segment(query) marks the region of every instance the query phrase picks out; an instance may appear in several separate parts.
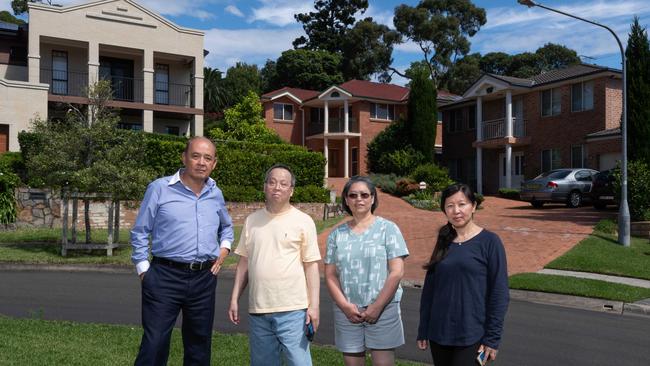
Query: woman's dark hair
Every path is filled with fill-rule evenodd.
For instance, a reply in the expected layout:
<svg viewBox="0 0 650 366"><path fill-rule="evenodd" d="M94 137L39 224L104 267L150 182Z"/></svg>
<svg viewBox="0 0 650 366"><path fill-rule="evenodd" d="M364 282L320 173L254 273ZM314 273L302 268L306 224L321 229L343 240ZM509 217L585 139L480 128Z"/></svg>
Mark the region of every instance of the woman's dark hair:
<svg viewBox="0 0 650 366"><path fill-rule="evenodd" d="M440 228L435 246L430 259L428 263L424 265L424 269L429 270L433 270L436 264L446 257L451 242L456 238L457 234L456 230L450 222L448 222ZM472 189L468 185L460 183L449 185L442 193L440 203L441 211L445 212L445 202L447 198L461 191L469 201L473 204L477 202L476 197Z"/></svg>
<svg viewBox="0 0 650 366"><path fill-rule="evenodd" d="M342 204L343 208L348 214L352 215L352 212L349 206L347 205L346 198L350 189L353 184L360 182L365 183L370 192L371 196L375 199L371 207L371 213L375 213L374 212L378 205L378 201L377 192L376 188L374 184L368 177L362 176L354 176L349 179L344 186L342 193Z"/></svg>

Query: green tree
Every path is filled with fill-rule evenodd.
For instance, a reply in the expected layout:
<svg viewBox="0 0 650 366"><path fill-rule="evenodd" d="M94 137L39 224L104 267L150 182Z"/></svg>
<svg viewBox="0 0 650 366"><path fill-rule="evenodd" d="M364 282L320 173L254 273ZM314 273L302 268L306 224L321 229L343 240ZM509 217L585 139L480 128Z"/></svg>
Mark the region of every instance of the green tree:
<svg viewBox="0 0 650 366"><path fill-rule="evenodd" d="M222 72L216 68L204 67L204 112L210 113L221 112L226 105L228 105L228 98L224 86L224 80L222 77Z"/></svg>
<svg viewBox="0 0 650 366"><path fill-rule="evenodd" d="M255 92L249 91L247 95L239 103L232 107L227 109L224 114L224 122L223 127L214 128L207 133L212 139L219 140L233 140L264 143L282 143L282 141L275 131L266 126L264 118L262 117L263 109L258 96Z"/></svg>
<svg viewBox="0 0 650 366"><path fill-rule="evenodd" d="M482 59L480 53L472 53L474 54L469 54L455 62L441 78L440 88L446 89L452 93L462 95L481 75L482 71L480 67L480 63Z"/></svg>
<svg viewBox="0 0 650 366"><path fill-rule="evenodd" d="M550 43L548 43L537 49L535 53L539 58L541 71L547 71L564 68L581 63L576 51L561 45Z"/></svg>
<svg viewBox="0 0 650 366"><path fill-rule="evenodd" d="M368 6L368 0L315 0L314 5L316 11L314 12L295 14L294 17L299 23L302 23L306 36L301 36L294 40L293 45L296 48L303 48L315 50L325 50L333 53L338 52L345 39L347 33L356 21L355 14L364 14Z"/></svg>
<svg viewBox="0 0 650 366"><path fill-rule="evenodd" d="M500 75L506 75L510 70L510 65L512 61L512 57L506 53L500 52L492 52L486 54L481 57L480 56L479 67L482 72Z"/></svg>
<svg viewBox="0 0 650 366"><path fill-rule="evenodd" d="M485 10L475 6L470 0L421 0L419 4L414 7L404 4L399 6L395 9L394 24L396 29L402 36L418 45L422 51L430 72L431 78L437 86L441 76L452 64L452 58L465 55L469 52L470 44L467 37L472 37L486 22ZM396 70L392 69L396 73L405 76Z"/></svg>
<svg viewBox="0 0 650 366"><path fill-rule="evenodd" d="M635 17L629 35L626 53L627 63L627 93L628 129L627 133L628 139L628 149L630 160L638 160L650 164L650 122L650 47L646 28L640 26L638 17Z"/></svg>
<svg viewBox="0 0 650 366"><path fill-rule="evenodd" d="M411 82L408 103L408 107L407 126L409 131L410 138L409 140L414 148L422 154L428 162L433 162L435 153L434 149L435 145L437 121L437 110L436 101L437 93L432 81L426 76L419 74Z"/></svg>
<svg viewBox="0 0 650 366"><path fill-rule="evenodd" d="M284 51L277 61L276 66L276 80L279 85L306 89L323 90L332 85L339 84L344 81L343 76L340 71L341 58L338 54L334 54L323 50L312 50L300 49L298 50L290 50Z"/></svg>
<svg viewBox="0 0 650 366"><path fill-rule="evenodd" d="M524 78L528 78L541 73L541 63L539 54L529 52L525 52L512 56L511 60L510 67L506 75L515 77Z"/></svg>
<svg viewBox="0 0 650 366"><path fill-rule="evenodd" d="M19 15L24 13L27 12L28 8L28 4L29 2L36 3L52 5L59 6L61 6L57 4L53 4L52 0L12 0L11 3L12 10L13 10L15 15Z"/></svg>
<svg viewBox="0 0 650 366"><path fill-rule="evenodd" d="M262 93L266 93L280 88L283 86L278 83L277 66L277 62L271 59L267 59L264 66L260 71L260 75L262 87Z"/></svg>
<svg viewBox="0 0 650 366"><path fill-rule="evenodd" d="M230 107L242 101L249 91L253 91L257 95L261 95L261 77L257 65L239 62L234 66L230 67L227 71L224 83L224 88L228 103L227 103L226 107Z"/></svg>
<svg viewBox="0 0 650 366"><path fill-rule="evenodd" d="M9 12L5 10L1 11L0 12L0 21L18 25L22 25L26 23L21 19L17 18L14 16Z"/></svg>
<svg viewBox="0 0 650 366"><path fill-rule="evenodd" d="M303 24L306 35L296 39L293 44L296 49L327 51L341 56L340 70L345 80L352 79L368 79L372 75L378 73L385 74L392 62L392 53L394 44L399 41L399 34L386 26L378 24L369 17L359 21L355 19L355 14L363 14L368 6L368 0L316 0L314 4L316 12L304 13L295 15L296 20Z"/></svg>

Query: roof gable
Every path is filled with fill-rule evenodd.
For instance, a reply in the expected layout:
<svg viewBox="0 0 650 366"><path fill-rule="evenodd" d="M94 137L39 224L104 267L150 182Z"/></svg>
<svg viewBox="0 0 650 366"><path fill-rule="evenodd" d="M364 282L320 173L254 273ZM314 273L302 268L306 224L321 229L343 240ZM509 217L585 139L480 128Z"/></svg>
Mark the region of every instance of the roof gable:
<svg viewBox="0 0 650 366"><path fill-rule="evenodd" d="M387 84L361 80L351 80L339 85L340 88L352 94L352 96L360 98L377 99L396 102L402 102L408 99L409 89L405 87L393 84Z"/></svg>
<svg viewBox="0 0 650 366"><path fill-rule="evenodd" d="M298 103L301 103L307 100L312 99L318 96L319 92L317 91L298 88L285 87L266 93L262 95L262 99L276 100L281 97L286 96L290 98Z"/></svg>

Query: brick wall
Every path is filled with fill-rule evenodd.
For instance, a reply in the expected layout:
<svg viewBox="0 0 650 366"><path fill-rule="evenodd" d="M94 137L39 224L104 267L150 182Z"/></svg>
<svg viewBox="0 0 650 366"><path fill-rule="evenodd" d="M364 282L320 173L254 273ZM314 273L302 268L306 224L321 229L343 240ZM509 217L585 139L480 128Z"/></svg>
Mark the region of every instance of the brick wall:
<svg viewBox="0 0 650 366"><path fill-rule="evenodd" d="M264 117L266 125L277 132L282 139L287 142L298 145L302 145L302 124L303 112L298 108L301 107L288 97L281 97L276 100L265 102L263 106L264 108ZM274 103L281 103L293 105L293 121L274 120ZM305 116L305 124L307 123L308 117L308 112Z"/></svg>

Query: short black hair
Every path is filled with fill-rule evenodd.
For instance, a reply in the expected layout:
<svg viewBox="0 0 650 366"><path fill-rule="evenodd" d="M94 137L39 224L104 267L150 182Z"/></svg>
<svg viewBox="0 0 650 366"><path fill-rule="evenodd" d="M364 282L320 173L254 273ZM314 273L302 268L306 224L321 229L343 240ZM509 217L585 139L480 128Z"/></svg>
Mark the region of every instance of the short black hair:
<svg viewBox="0 0 650 366"><path fill-rule="evenodd" d="M290 167L284 164L280 163L276 163L267 170L265 174L264 183L266 184L269 180L269 178L271 171L278 168L283 169L289 172L291 177L291 187L295 187L296 181L295 175L294 174Z"/></svg>
<svg viewBox="0 0 650 366"><path fill-rule="evenodd" d="M367 177L363 176L354 176L349 179L344 186L342 193L342 204L343 208L348 214L352 215L352 212L349 206L347 205L346 198L350 189L353 184L360 182L365 183L370 192L371 196L375 198L371 207L371 213L373 213L378 206L378 202L377 191L375 184Z"/></svg>
<svg viewBox="0 0 650 366"><path fill-rule="evenodd" d="M217 154L216 151L216 146L214 142L210 139L206 137L202 136L194 136L190 138L187 141L185 148L183 152L184 153L186 154L188 152L191 145L194 141L200 140L204 140L210 143L213 147L215 151L215 159Z"/></svg>

